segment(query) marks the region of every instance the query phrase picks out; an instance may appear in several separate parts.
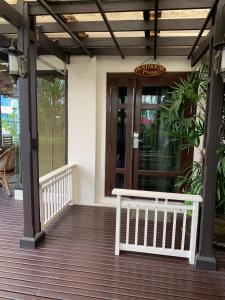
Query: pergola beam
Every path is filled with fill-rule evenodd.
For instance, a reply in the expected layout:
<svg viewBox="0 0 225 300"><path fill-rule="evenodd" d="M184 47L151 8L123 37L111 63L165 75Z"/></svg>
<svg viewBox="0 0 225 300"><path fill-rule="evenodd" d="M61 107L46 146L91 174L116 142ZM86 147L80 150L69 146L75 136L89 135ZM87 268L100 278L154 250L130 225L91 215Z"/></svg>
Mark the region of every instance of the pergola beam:
<svg viewBox="0 0 225 300"><path fill-rule="evenodd" d="M191 47L192 46L194 41L195 41L195 37L187 37L183 36L185 37L158 37L158 46L187 46ZM103 47L105 48L114 46L114 43L111 38L107 37L105 38L87 38L83 39L83 42L86 47L89 48ZM146 38L144 37L118 37L117 40L121 47L138 47L143 46L143 48L146 44ZM68 48L77 48L79 46L75 47L73 42L71 38L58 38L57 40L59 44L60 47L65 50ZM153 44L154 42L154 37L150 37L150 43ZM200 41L204 41L205 37L202 37Z"/></svg>
<svg viewBox="0 0 225 300"><path fill-rule="evenodd" d="M64 62L68 63L69 61L69 55L63 50L61 48L57 43L50 39L47 35L42 32L42 26L37 26L37 43L39 47L47 50L49 54L50 54L54 55L60 59Z"/></svg>
<svg viewBox="0 0 225 300"><path fill-rule="evenodd" d="M191 66L194 67L199 61L206 51L208 50L209 46L213 31L213 28L208 34L208 35L200 40L199 46L194 52L192 55L191 60Z"/></svg>
<svg viewBox="0 0 225 300"><path fill-rule="evenodd" d="M202 35L208 24L210 20L213 16L216 10L217 6L219 2L219 0L215 0L212 7L209 12L206 19L205 20L201 29L191 50L188 56L188 59L190 59Z"/></svg>
<svg viewBox="0 0 225 300"><path fill-rule="evenodd" d="M96 0L96 4L101 15L109 32L116 47L116 48L121 56L122 59L126 58L125 57L116 38L114 33L109 22L104 10L101 4L100 0Z"/></svg>
<svg viewBox="0 0 225 300"><path fill-rule="evenodd" d="M91 53L90 52L84 45L76 35L67 25L62 19L61 17L57 15L54 11L45 1L46 0L37 0L41 6L45 9L48 14L52 16L55 20L64 30L66 32L70 35L74 42L80 46L85 53L91 57L92 57ZM64 6L66 6L65 3Z"/></svg>
<svg viewBox="0 0 225 300"><path fill-rule="evenodd" d="M154 2L150 0L132 0L126 1L110 1L104 2L104 10L107 14L107 12L122 12L135 11L154 10ZM98 13L98 9L93 0L93 3L87 2L89 3L81 3L81 1L77 2L71 1L67 2L61 1L61 3L51 3L49 4L56 14L65 14L94 13ZM211 8L214 1L212 0L184 0L180 1L174 0L169 0L165 1L163 0L159 0L159 10L166 10L189 9L198 9ZM46 15L48 14L44 8L40 4L36 3L31 3L31 9L30 11L31 15Z"/></svg>
<svg viewBox="0 0 225 300"><path fill-rule="evenodd" d="M177 30L175 31L184 30L199 30L203 27L204 19L201 18L197 19L158 19L158 31L166 31ZM139 31L154 30L154 20L147 21L141 20L122 20L120 21L110 21L110 24L113 31L121 32L126 31ZM83 21L79 22L69 23L66 25L74 32L103 32L107 31L107 27L103 21ZM57 33L66 32L65 29L55 22L51 22L47 23L42 23L42 29L44 33ZM8 24L1 24L0 29L0 34L13 34L17 32L14 27ZM210 29L211 25L209 23L206 29Z"/></svg>
<svg viewBox="0 0 225 300"><path fill-rule="evenodd" d="M156 0L154 1L155 5L154 12L155 12L154 21L154 60L156 60L157 56L157 50L158 34L158 10L159 12L158 7L158 0Z"/></svg>
<svg viewBox="0 0 225 300"><path fill-rule="evenodd" d="M17 28L20 28L23 24L23 18L21 14L14 8L4 0L1 0L0 3L0 17L3 18L9 22L9 23Z"/></svg>
<svg viewBox="0 0 225 300"><path fill-rule="evenodd" d="M158 51L157 51L159 56L187 56L190 50L190 47L158 47ZM140 48L133 47L135 48L126 47L128 48L121 48L125 56L153 56L154 54L154 49ZM97 47L99 48L92 48L92 54L95 55L106 55L104 56L110 55L114 56L118 55L118 52L116 48L101 48ZM72 55L82 55L82 50L80 49L70 48L72 49L67 48L68 52ZM42 52L41 50L39 54L46 54L46 51Z"/></svg>
<svg viewBox="0 0 225 300"><path fill-rule="evenodd" d="M146 48L150 48L150 25L149 28L148 27L146 31L145 29L145 36ZM149 20L150 22L150 12L149 10L145 10L144 12L143 10L143 17L145 22L150 23Z"/></svg>

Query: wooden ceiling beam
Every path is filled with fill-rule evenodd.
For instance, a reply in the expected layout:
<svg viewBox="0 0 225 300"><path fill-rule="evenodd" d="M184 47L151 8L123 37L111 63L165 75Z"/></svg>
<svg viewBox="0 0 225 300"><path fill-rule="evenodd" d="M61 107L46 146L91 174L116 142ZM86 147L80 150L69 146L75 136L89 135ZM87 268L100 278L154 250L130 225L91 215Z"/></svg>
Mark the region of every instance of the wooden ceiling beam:
<svg viewBox="0 0 225 300"><path fill-rule="evenodd" d="M194 67L199 61L203 56L209 48L210 41L213 34L213 30L215 29L212 29L208 34L206 37L201 38L198 48L194 51L191 57L191 66Z"/></svg>
<svg viewBox="0 0 225 300"><path fill-rule="evenodd" d="M3 18L9 22L9 23L17 28L19 28L22 26L23 22L23 18L21 14L13 7L4 0L1 0L0 3L0 17Z"/></svg>
<svg viewBox="0 0 225 300"><path fill-rule="evenodd" d="M127 1L110 1L104 2L104 8L105 12L122 12L135 11L154 10L154 1L148 0L131 0ZM51 8L58 14L65 14L94 13L98 13L98 9L93 0L93 3L89 2L83 3L80 0L79 2L73 1L69 1L67 2L63 1L60 3L50 3ZM184 0L180 1L176 0L159 0L159 10L166 10L189 9L198 9L211 8L214 0ZM31 3L30 11L31 15L46 15L48 14L43 7L37 3Z"/></svg>
<svg viewBox="0 0 225 300"><path fill-rule="evenodd" d="M67 25L57 13L52 8L45 0L37 0L40 5L45 9L48 14L52 16L61 28L63 28L65 32L67 32L71 37L75 43L76 44L77 44L81 47L82 51L91 57L92 57L92 55L88 49L84 46L82 42L76 35Z"/></svg>
<svg viewBox="0 0 225 300"><path fill-rule="evenodd" d="M122 59L126 58L125 57L121 49L119 44L113 31L107 17L103 8L100 0L96 0L96 4L101 15L108 30L114 43L116 47L116 48L121 56Z"/></svg>
<svg viewBox="0 0 225 300"><path fill-rule="evenodd" d="M147 27L147 30L144 31L145 35L145 40L146 48L150 48L150 27L151 27L150 25L148 29ZM149 10L145 10L144 12L143 10L143 15L144 21L148 23L149 25L153 22L150 22L150 12Z"/></svg>
<svg viewBox="0 0 225 300"><path fill-rule="evenodd" d="M199 19L158 19L158 31L173 30L177 30L175 31L184 30L200 30L205 20L201 18ZM137 31L154 30L154 21L134 20L127 21L123 20L124 21L109 21L113 31L123 32L126 31ZM107 28L103 21L94 21L84 22L80 22L68 23L67 26L74 32L106 32ZM44 33L60 33L65 31L60 25L55 22L51 22L47 23L42 23L42 29ZM16 32L15 28L8 24L0 24L0 33L5 34L15 34ZM208 24L206 29L210 29L212 24Z"/></svg>
<svg viewBox="0 0 225 300"><path fill-rule="evenodd" d="M37 45L41 48L43 48L47 50L49 54L54 55L63 61L67 63L69 63L69 56L59 45L42 32L42 28L41 26L37 26Z"/></svg>
<svg viewBox="0 0 225 300"><path fill-rule="evenodd" d="M159 2L160 1L156 0L153 2L155 3L154 12L155 12L154 17L154 60L156 60L157 56L157 50L158 34L158 18L159 6L158 8L159 4Z"/></svg>
<svg viewBox="0 0 225 300"><path fill-rule="evenodd" d="M158 46L187 46L191 47L195 41L195 37L187 37L183 36L185 37L159 37L158 40ZM112 39L107 37L108 38L87 38L83 39L83 41L84 45L88 48L107 47L114 47L114 43L113 43ZM145 46L146 41L145 37L118 37L117 40L121 47L138 47ZM62 49L73 48L75 49L79 47L74 47L74 45L73 41L69 38L57 38L59 45ZM150 37L150 43L154 43L154 37ZM202 37L201 41L205 38L203 37Z"/></svg>
<svg viewBox="0 0 225 300"><path fill-rule="evenodd" d="M158 52L158 56L187 56L189 51L190 51L190 47L180 47L182 48L176 47L167 47L161 48L163 47L158 47L157 54ZM135 47L133 48L130 47L126 48L122 48L122 50L125 56L153 56L154 54L154 49L140 48ZM92 48L92 51L93 55L103 55L105 56L110 55L114 56L118 55L118 52L116 48ZM69 53L72 55L82 55L82 51L81 49L77 49L71 48L73 49L68 49ZM40 49L38 53L41 55L46 53L47 52Z"/></svg>
<svg viewBox="0 0 225 300"><path fill-rule="evenodd" d="M188 59L190 59L202 35L208 24L211 19L212 18L213 18L216 12L217 6L219 2L219 0L214 0L214 1L213 5L208 14L206 19L205 20L201 29L196 39L195 43L194 43L188 56Z"/></svg>

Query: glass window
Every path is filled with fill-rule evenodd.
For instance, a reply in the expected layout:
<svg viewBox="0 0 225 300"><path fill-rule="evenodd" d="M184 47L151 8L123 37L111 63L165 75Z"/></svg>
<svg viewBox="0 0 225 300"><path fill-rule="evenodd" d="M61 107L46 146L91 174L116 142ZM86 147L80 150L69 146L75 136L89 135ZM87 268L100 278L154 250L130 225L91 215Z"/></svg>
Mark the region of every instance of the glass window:
<svg viewBox="0 0 225 300"><path fill-rule="evenodd" d="M125 168L125 158L126 140L126 128L127 116L126 109L118 109L117 114L117 143L116 162L116 168Z"/></svg>
<svg viewBox="0 0 225 300"><path fill-rule="evenodd" d="M66 164L66 116L66 104L65 77L55 72L39 74L37 81L38 116L39 144L39 169L40 177Z"/></svg>
<svg viewBox="0 0 225 300"><path fill-rule="evenodd" d="M126 86L122 86L118 88L118 104L122 104L127 103L127 95L128 95L127 91L127 87Z"/></svg>
<svg viewBox="0 0 225 300"><path fill-rule="evenodd" d="M145 86L142 90L141 103L144 104L163 104L168 96L169 98L169 94L170 88L168 87L154 87Z"/></svg>

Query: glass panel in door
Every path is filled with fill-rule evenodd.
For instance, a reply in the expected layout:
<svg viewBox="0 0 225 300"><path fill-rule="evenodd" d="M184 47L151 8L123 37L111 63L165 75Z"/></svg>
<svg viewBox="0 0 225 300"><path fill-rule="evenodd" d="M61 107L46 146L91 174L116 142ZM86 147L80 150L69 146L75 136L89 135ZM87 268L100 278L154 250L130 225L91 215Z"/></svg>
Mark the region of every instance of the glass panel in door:
<svg viewBox="0 0 225 300"><path fill-rule="evenodd" d="M143 86L139 95L137 92L136 105L137 112L136 113L136 129L139 133L139 142L138 149L135 149L136 153L135 157L136 161L134 171L134 177L136 177L135 184L137 189L145 190L169 192L173 192L177 191L176 183L177 183L176 175L179 171L181 158L180 151L180 141L175 141L165 129L163 125L163 121L160 115L160 108L161 106L169 96L169 87L159 87Z"/></svg>
<svg viewBox="0 0 225 300"><path fill-rule="evenodd" d="M139 147L139 170L165 171L175 171L179 170L180 166L179 141L173 141L168 132L165 131L163 127L162 120L160 117L160 111L156 109L145 109L140 111L140 127L139 136L140 140Z"/></svg>

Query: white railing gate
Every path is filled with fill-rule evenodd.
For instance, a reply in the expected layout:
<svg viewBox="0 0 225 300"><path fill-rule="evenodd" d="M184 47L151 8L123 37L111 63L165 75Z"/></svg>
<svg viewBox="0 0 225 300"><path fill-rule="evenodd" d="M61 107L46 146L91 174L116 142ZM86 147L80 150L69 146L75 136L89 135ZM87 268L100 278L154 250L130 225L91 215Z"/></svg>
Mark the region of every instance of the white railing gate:
<svg viewBox="0 0 225 300"><path fill-rule="evenodd" d="M119 255L120 250L172 256L183 257L189 258L190 265L195 263L195 257L197 232L198 220L199 204L202 200L201 196L195 195L155 192L120 189L114 189L112 194L117 196L116 227L115 255ZM121 243L121 213L122 209L126 210L126 223L125 242ZM182 216L182 224L181 241L178 249L175 245L177 234L177 224L178 214ZM189 249L185 249L185 240L187 228L187 217L189 213L191 220L190 242ZM130 239L130 229L131 211L135 210L135 217L134 240L131 244ZM172 214L173 218L172 217L171 240L168 247L166 243L168 239L167 225L168 221L168 214ZM153 227L152 242L151 246L147 244L149 240L148 235L149 225ZM160 211L163 216L163 220L161 220L162 229L161 236L158 232L159 221L158 218ZM139 228L140 218L140 211L144 211L144 217L143 228ZM150 225L149 220L149 215L152 211L154 221ZM143 234L142 242L139 241L139 234ZM191 204L186 204L186 201L191 201ZM123 198L125 197L134 197L132 198Z"/></svg>

